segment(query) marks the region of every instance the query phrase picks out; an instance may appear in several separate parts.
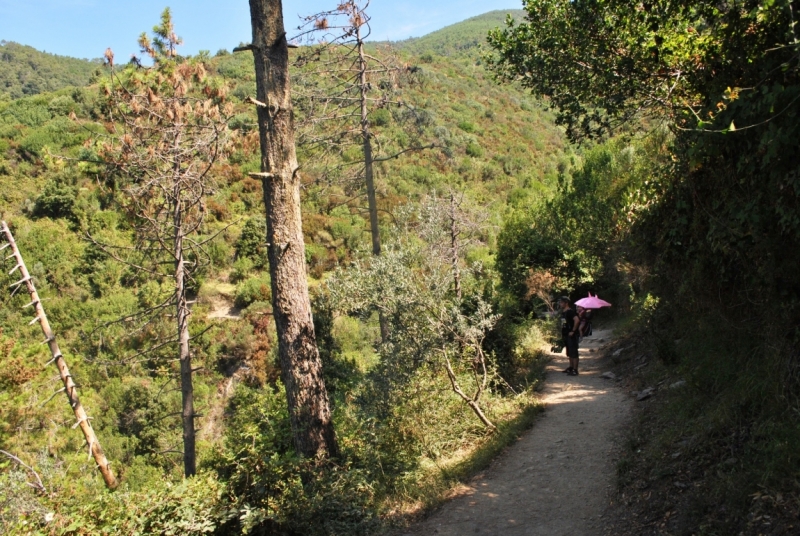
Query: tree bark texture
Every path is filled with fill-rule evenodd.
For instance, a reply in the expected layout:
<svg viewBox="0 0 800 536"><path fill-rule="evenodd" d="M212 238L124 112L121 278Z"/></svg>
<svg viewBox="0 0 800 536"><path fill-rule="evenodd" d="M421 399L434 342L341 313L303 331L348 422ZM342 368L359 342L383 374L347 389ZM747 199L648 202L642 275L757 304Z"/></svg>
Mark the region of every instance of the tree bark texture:
<svg viewBox="0 0 800 536"><path fill-rule="evenodd" d="M180 182L176 176L174 200L174 245L175 267L176 305L177 335L178 339L182 403L183 450L184 474L187 478L196 474L195 417L193 402L192 366L189 342L189 317L190 313L186 298L186 275L183 240L184 236L180 190Z"/></svg>
<svg viewBox="0 0 800 536"><path fill-rule="evenodd" d="M22 278L11 286L18 288L22 283L26 285L31 301L29 305L33 307L36 316L31 324L38 321L50 350L52 358L50 362L54 363L58 370L70 405L77 420L75 427L79 427L83 433L88 446L89 453L95 460L107 487L113 490L117 485L117 481L89 420L88 416L79 399L77 388L58 345L56 338L47 318L36 289L12 234L5 221L3 221L0 230L5 236L17 264L12 272L19 270Z"/></svg>
<svg viewBox="0 0 800 536"><path fill-rule="evenodd" d="M268 256L270 268L273 311L277 329L282 379L285 385L291 425L296 449L301 455L312 457L338 454L328 397L322 374L322 366L315 337L305 269L305 252L301 221L300 184L294 137L294 120L291 100L286 33L284 29L281 0L250 0L251 20L253 32L252 49L254 57L257 89L257 108L262 158L260 178L262 179L266 212Z"/></svg>

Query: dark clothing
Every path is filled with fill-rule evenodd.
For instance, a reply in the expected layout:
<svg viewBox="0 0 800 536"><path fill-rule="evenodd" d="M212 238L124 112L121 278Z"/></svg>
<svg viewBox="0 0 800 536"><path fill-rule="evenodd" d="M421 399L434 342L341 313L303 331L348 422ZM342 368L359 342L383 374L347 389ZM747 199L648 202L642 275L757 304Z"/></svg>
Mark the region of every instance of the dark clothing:
<svg viewBox="0 0 800 536"><path fill-rule="evenodd" d="M570 358L579 358L578 348L579 330L575 327L577 314L573 309L569 309L562 312L562 334L564 345L567 351L567 356ZM573 331L573 336L568 334Z"/></svg>
<svg viewBox="0 0 800 536"><path fill-rule="evenodd" d="M579 359L578 342L578 338L574 337L566 336L564 340L566 349L567 357L573 359Z"/></svg>
<svg viewBox="0 0 800 536"><path fill-rule="evenodd" d="M566 338L571 330L572 331L577 332L577 328L575 326L575 320L577 313L573 309L569 309L561 313L562 321L562 336Z"/></svg>
<svg viewBox="0 0 800 536"><path fill-rule="evenodd" d="M592 310L587 309L582 312L578 314L579 320L579 325L578 330L581 336L592 336L592 323L591 325Z"/></svg>

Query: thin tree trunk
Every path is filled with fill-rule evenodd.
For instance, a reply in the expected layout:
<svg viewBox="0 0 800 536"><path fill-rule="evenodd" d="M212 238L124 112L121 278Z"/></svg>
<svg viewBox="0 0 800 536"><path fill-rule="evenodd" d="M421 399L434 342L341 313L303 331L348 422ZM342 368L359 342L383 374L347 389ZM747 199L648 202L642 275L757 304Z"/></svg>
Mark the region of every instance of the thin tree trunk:
<svg viewBox="0 0 800 536"><path fill-rule="evenodd" d="M356 34L358 43L359 65L359 81L361 105L361 128L365 166L365 177L367 192L373 255L381 255L381 245L374 177L370 126L368 117L367 84L367 64L364 52L364 47L360 33L360 27L356 26Z"/></svg>
<svg viewBox="0 0 800 536"><path fill-rule="evenodd" d="M475 397L471 398L465 394L458 384L457 379L449 359L445 354L445 368L451 383L451 388L472 410L485 426L493 430L497 428L486 416L478 404L478 401L483 390L483 386L479 384Z"/></svg>
<svg viewBox="0 0 800 536"><path fill-rule="evenodd" d="M462 296L460 270L459 269L459 255L458 240L459 232L457 226L456 211L455 194L451 191L450 198L450 224L451 251L452 255L451 259L454 282L454 289L458 300L461 301Z"/></svg>
<svg viewBox="0 0 800 536"><path fill-rule="evenodd" d="M70 373L59 347L33 282L11 232L4 220L0 229L4 233L17 264L12 272L18 269L23 278L11 287L18 287L24 283L27 287L35 313L36 317L32 323L38 321L51 352L52 359L58 370L70 405L77 420L76 425L80 427L88 446L90 455L94 457L106 485L110 489L117 487L117 481L111 469L110 465L98 440L78 396L77 387Z"/></svg>
<svg viewBox="0 0 800 536"><path fill-rule="evenodd" d="M367 64L364 52L364 46L361 36L361 27L357 24L355 27L359 59L359 83L361 106L361 115L360 119L365 167L365 179L367 191L368 206L372 244L372 254L378 257L381 253L381 244L373 165L373 158L370 127L368 115L368 106L367 93L368 89L367 72ZM389 334L389 324L382 310L379 314L380 331L382 344L388 342Z"/></svg>
<svg viewBox="0 0 800 536"><path fill-rule="evenodd" d="M184 473L185 477L196 475L196 456L193 396L192 369L189 341L189 316L190 312L186 300L186 275L183 245L183 227L179 180L176 179L174 189L174 250L175 260L176 313L182 401L183 451Z"/></svg>
<svg viewBox="0 0 800 536"><path fill-rule="evenodd" d="M262 179L267 220L267 239L271 281L273 310L278 336L282 378L285 385L291 425L296 451L305 456L338 455L328 396L322 375L322 366L316 342L305 270L305 253L301 219L300 185L294 137L293 112L290 94L287 41L283 21L281 0L249 0L253 33L251 49L254 55L257 91L257 108L262 158L261 173L255 175Z"/></svg>

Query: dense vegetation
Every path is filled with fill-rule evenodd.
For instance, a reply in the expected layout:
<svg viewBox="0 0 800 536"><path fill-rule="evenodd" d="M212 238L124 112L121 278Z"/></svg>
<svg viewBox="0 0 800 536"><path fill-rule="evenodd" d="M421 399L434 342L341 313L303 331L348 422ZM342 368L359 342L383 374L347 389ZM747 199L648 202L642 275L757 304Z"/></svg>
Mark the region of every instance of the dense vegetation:
<svg viewBox="0 0 800 536"><path fill-rule="evenodd" d="M169 286L122 263L98 242L128 251L137 244L121 178L109 172L108 149L121 118L98 82L0 102L0 200L59 334L97 433L122 480L118 492L105 493L72 426L72 416L54 390L21 296L0 295L0 446L30 467L3 459L0 480L0 527L21 533L157 533L368 534L435 501L443 489L502 447L534 415L537 354L548 326L533 319L556 295L600 290L625 313L636 352L660 359L646 374L647 381L685 380L682 388L653 406L633 432L619 469L622 498L647 490L648 517L670 534L759 534L769 522L789 535L800 507L800 421L799 324L800 178L797 2L748 0L739 3L528 0L505 29L490 31L506 14L491 13L393 47L371 45L370 55L392 56L393 76L373 79L371 119L382 254L371 256L361 144L315 118L311 97L338 85L305 60L294 68L306 263L314 304L314 321L341 454L332 460L302 458L295 453L276 353L261 183L248 174L260 170L251 55L226 52L177 59L221 80L207 91L220 103L230 141L212 168L215 187L205 199L197 240L205 244L190 282L195 402L199 412L197 476L181 479L178 370L174 348L157 344L170 319L134 316L170 295ZM313 140L335 140L336 151L320 153ZM455 385L474 395L472 408L452 392ZM46 493L27 486L33 471L40 473ZM680 474L680 498L670 483ZM480 46L487 32L492 52Z"/></svg>
<svg viewBox="0 0 800 536"><path fill-rule="evenodd" d="M365 534L436 501L450 483L483 462L530 422L537 409L533 393L542 334L531 320L504 321L506 301L494 270L495 236L506 212L552 195L571 152L549 114L519 89L494 85L475 49L450 56L448 50L399 51L406 67L390 89L406 106L384 106L371 113L378 156L391 156L418 145L432 147L375 163L384 253L379 260L371 260L362 184L328 175L308 147L300 147L307 268L314 298L314 318L341 454L334 462L302 458L295 454L278 363L265 244L261 182L247 175L260 167L255 111L246 100L256 94L251 55L220 52L214 57L176 58L223 81L202 91L221 100L230 142L212 168L215 186L203 203L204 217L194 240L205 245L197 253L188 290L193 303L190 328L197 427L197 477L182 480L179 369L174 345L162 344L175 321L168 315L149 315L174 292L166 272L151 266L157 278L131 265L129 252L150 259L149 249L137 248L136 221L125 180L110 163L114 147L132 146L122 133L120 112L137 112L136 103L119 110L110 102L107 78L100 77L95 85L65 88L0 103L0 190L4 219L9 222L37 284L97 434L121 482L116 492L105 492L72 425L72 413L55 390L22 296L2 294L0 346L0 445L42 476L45 494L26 485L33 472L9 459L1 460L0 524L7 533L144 533ZM496 429L487 428L452 390L446 367L466 392L475 390L474 356L485 355L486 380L477 404ZM455 266L460 278L460 294L455 293L448 213L456 213L461 226ZM456 25L447 31L479 42L487 27L483 24L479 36ZM390 320L390 334L382 340L378 327L379 312ZM294 70L299 95L313 76ZM341 156L344 164L360 162L357 147ZM130 66L130 76L149 81L147 71Z"/></svg>
<svg viewBox="0 0 800 536"><path fill-rule="evenodd" d="M528 20L491 33L494 71L502 78L517 80L552 104L571 138L593 145L582 165L565 175L556 198L510 221L499 236L498 267L510 287L526 270L550 272L566 289L597 280L636 304L635 335L647 334L647 352L660 358L669 377L684 377L689 387L652 415L634 437L620 475L628 493L654 484L653 497L668 496L670 478L678 473L691 484L670 521L674 500L652 501L653 518L672 534L758 534L765 529L760 516L773 516L774 533L790 533L798 510L800 376L798 372L800 281L797 270L800 241L800 164L798 110L800 92L797 1L653 2L530 0L525 3ZM749 497L783 497L778 501L753 503ZM690 455L678 461L666 454L683 451ZM517 297L526 290L517 283Z"/></svg>
<svg viewBox="0 0 800 536"><path fill-rule="evenodd" d="M399 48L419 56L425 61L429 56L434 54L442 56L474 56L477 50L486 47L486 36L490 30L502 25L508 16L520 20L526 13L522 10L498 10L468 19L455 25L449 26L431 33L422 37L400 41L394 44Z"/></svg>
<svg viewBox="0 0 800 536"><path fill-rule="evenodd" d="M13 99L61 89L67 86L85 86L101 65L99 61L89 61L41 52L31 47L12 42L0 41L0 99Z"/></svg>

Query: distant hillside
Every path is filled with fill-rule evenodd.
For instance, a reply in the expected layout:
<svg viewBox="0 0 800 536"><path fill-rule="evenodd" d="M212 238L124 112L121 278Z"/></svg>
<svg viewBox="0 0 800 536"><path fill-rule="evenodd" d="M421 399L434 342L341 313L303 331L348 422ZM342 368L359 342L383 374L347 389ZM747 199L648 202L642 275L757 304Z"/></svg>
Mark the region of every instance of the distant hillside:
<svg viewBox="0 0 800 536"><path fill-rule="evenodd" d="M99 65L98 61L90 61L41 52L32 47L12 42L0 41L0 98L7 97L14 99L60 89L67 86L85 86L89 81L92 73Z"/></svg>
<svg viewBox="0 0 800 536"><path fill-rule="evenodd" d="M68 86L84 86L88 84L92 74L100 64L100 60L85 60L43 52L29 46L9 41L0 41L0 99L7 98L15 99L61 89ZM507 15L510 14L516 18L522 18L526 13L522 10L495 10L446 27L419 38L415 38L395 43L397 47L413 55L437 54L441 56L460 56L473 54L476 48L485 43L488 31L504 24Z"/></svg>
<svg viewBox="0 0 800 536"><path fill-rule="evenodd" d="M419 38L409 39L395 44L400 48L414 54L435 53L444 56L451 56L464 54L485 43L487 34L491 29L504 25L507 15L511 14L516 20L525 17L525 10L495 10L446 27Z"/></svg>
<svg viewBox="0 0 800 536"><path fill-rule="evenodd" d="M0 295L0 448L45 471L47 486L60 494L42 494L24 484L28 474L2 460L0 475L0 534L23 534L14 526L53 511L53 531L74 524L84 534L135 531L129 523L149 523L146 533L165 533L150 517L184 522L159 504L188 504L187 513L216 524L216 534L249 533L226 525L208 512L239 512L238 500L261 512L249 534L332 534L376 534L409 504L420 500L405 487L427 482L477 444L483 457L486 437L466 406L446 390L450 384L438 365L429 372L405 366L413 352L414 366L434 366L438 344L429 342L426 316L408 311L386 316L416 321L397 327L389 361L380 355L380 318L369 309L352 316L336 313L326 305L324 283L363 257L370 258L370 226L363 181L351 179L362 167L361 145L345 138L349 127L317 120L314 133L298 127L298 174L303 183L302 218L307 275L316 303L314 312L337 422L343 457L332 476L318 476L292 453L289 418L274 363L278 342L270 315L271 283L266 260L263 184L249 175L262 167L256 111L249 98L256 95L253 55L245 52L201 57L208 72L222 77L230 110L230 143L210 174L216 184L204 203L209 214L201 230L209 262L193 281L192 342L198 368L193 380L195 404L206 412L198 431L199 458L210 470L197 479L184 480L177 449L183 434L172 417L180 414L180 391L170 387L176 363L165 343L144 356L143 345L162 340L170 319L116 322L171 292L169 280L136 274L87 239L87 233L114 248L137 251L123 188L100 162L107 145L117 145L99 82L29 95L42 89L31 80L54 83L54 73L84 72L86 76L63 83L88 83L94 64L40 53L6 42L4 66L30 77L14 84L24 96L10 100L0 95L0 214L12 227L48 311L103 446L123 482L109 512L98 488L66 400L41 404L53 390L52 369L43 369L42 348L23 298L8 291L18 276L6 260ZM407 68L392 80L370 79L370 98L390 100L371 115L378 220L390 269L386 302L428 305L426 280L436 287L448 283L429 269L450 243L438 222L451 191L454 209L469 216L459 250L464 276L464 304L496 299L494 261L498 232L507 216L552 197L563 171L578 157L547 110L518 85L498 85L482 64L477 45L504 16L495 12L415 41L424 53L401 49L399 63ZM538 410L522 405L523 391L485 390L490 418L522 427ZM535 360L537 342L517 346L514 337L529 330L515 328L495 336L508 349L490 353L499 366L522 370ZM292 70L298 124L309 107L306 96L332 84L311 65ZM312 141L343 138L342 150L323 154ZM45 59L64 68L48 70L34 59ZM503 427L503 437L515 437L515 428ZM303 477L324 487L305 487ZM84 497L97 497L88 511Z"/></svg>

